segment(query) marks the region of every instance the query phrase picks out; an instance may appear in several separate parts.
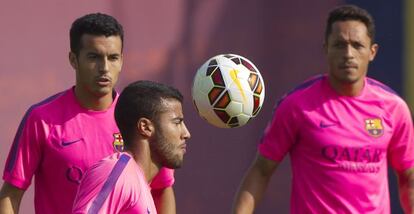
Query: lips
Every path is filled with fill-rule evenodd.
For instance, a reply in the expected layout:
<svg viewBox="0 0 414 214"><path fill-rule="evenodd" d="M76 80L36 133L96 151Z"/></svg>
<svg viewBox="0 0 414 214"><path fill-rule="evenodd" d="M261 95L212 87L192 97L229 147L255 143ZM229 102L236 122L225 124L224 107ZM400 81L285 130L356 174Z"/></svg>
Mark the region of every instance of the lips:
<svg viewBox="0 0 414 214"><path fill-rule="evenodd" d="M102 77L98 77L96 80L98 84L98 85L103 86L108 86L111 82L111 78L110 78L106 76L100 76Z"/></svg>
<svg viewBox="0 0 414 214"><path fill-rule="evenodd" d="M357 69L358 67L358 65L353 63L344 63L346 64L342 64L338 67L341 69Z"/></svg>
<svg viewBox="0 0 414 214"><path fill-rule="evenodd" d="M180 149L184 150L183 151L183 153L186 153L186 149L187 145L184 143L181 147L180 145Z"/></svg>

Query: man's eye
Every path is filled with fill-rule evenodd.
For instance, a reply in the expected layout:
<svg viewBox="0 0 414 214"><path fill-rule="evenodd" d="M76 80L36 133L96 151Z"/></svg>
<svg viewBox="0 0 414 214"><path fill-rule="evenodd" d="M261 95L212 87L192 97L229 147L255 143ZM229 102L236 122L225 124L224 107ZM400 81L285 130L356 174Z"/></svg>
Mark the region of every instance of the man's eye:
<svg viewBox="0 0 414 214"><path fill-rule="evenodd" d="M118 56L109 56L109 60L111 61L115 61L119 60L120 57Z"/></svg>
<svg viewBox="0 0 414 214"><path fill-rule="evenodd" d="M346 45L342 43L337 43L333 45L335 46L333 47L340 48L344 48Z"/></svg>
<svg viewBox="0 0 414 214"><path fill-rule="evenodd" d="M97 55L91 55L93 54L89 55L86 57L89 59L96 59L97 57Z"/></svg>
<svg viewBox="0 0 414 214"><path fill-rule="evenodd" d="M353 45L355 47L353 48L360 49L362 48L365 47L361 44L357 43Z"/></svg>

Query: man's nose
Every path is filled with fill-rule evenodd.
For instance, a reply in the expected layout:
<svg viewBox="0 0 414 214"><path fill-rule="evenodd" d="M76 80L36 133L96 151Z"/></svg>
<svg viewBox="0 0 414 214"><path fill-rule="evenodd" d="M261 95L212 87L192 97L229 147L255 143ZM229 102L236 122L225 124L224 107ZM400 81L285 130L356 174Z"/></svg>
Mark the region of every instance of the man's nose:
<svg viewBox="0 0 414 214"><path fill-rule="evenodd" d="M100 60L99 67L99 71L102 73L107 73L109 70L109 60L105 57L104 57Z"/></svg>

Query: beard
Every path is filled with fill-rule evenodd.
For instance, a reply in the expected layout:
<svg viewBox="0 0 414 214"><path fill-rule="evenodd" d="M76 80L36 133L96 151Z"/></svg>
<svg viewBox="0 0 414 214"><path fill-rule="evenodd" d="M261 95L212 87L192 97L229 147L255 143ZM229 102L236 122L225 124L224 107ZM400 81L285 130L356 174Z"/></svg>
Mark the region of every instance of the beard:
<svg viewBox="0 0 414 214"><path fill-rule="evenodd" d="M151 151L154 156L155 159L161 166L166 167L172 169L176 169L181 167L183 163L183 158L178 154L174 154L175 147L172 143L168 142L167 138L163 136L162 131L160 128L158 128L154 138L150 143L150 147Z"/></svg>

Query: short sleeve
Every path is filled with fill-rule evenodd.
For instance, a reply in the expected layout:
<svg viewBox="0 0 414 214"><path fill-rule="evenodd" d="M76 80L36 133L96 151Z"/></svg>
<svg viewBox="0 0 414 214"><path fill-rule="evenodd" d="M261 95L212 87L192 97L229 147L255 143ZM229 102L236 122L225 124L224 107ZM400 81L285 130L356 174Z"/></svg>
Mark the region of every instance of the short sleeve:
<svg viewBox="0 0 414 214"><path fill-rule="evenodd" d="M271 160L280 162L289 151L296 140L297 130L295 108L287 97L281 101L275 107L272 119L269 123L265 130L262 138L258 147L258 150L261 155Z"/></svg>
<svg viewBox="0 0 414 214"><path fill-rule="evenodd" d="M35 172L38 167L41 157L41 141L45 139L46 135L45 133L47 128L35 113L29 109L26 113L19 126L9 153L3 173L3 178L5 182L22 189L27 189Z"/></svg>
<svg viewBox="0 0 414 214"><path fill-rule="evenodd" d="M395 127L393 133L388 151L389 156L389 160L393 168L398 171L402 171L414 167L414 145L413 124L411 115L408 106L403 102L399 107L399 108L390 113L395 115L394 120Z"/></svg>
<svg viewBox="0 0 414 214"><path fill-rule="evenodd" d="M150 184L151 189L161 189L169 187L173 185L175 181L174 175L174 171L175 170L164 167L162 167L156 176L155 176Z"/></svg>

